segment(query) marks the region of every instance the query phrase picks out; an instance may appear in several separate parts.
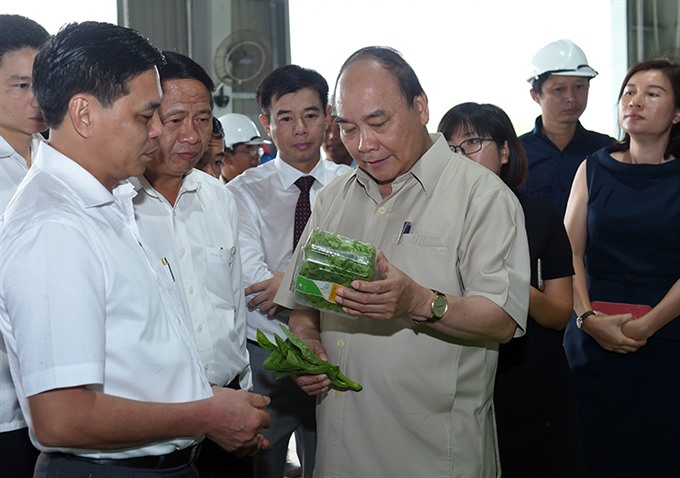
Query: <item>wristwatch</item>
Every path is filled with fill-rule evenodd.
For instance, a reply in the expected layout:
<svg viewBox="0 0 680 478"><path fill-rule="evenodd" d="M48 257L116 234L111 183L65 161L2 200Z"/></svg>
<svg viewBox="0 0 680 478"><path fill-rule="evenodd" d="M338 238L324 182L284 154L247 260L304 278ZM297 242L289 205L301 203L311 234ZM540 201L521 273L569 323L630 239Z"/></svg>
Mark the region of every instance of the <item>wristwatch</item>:
<svg viewBox="0 0 680 478"><path fill-rule="evenodd" d="M434 323L440 320L446 313L448 309L448 303L445 294L442 293L433 289L431 290L435 295L431 303L431 318L424 320L413 320L417 324Z"/></svg>
<svg viewBox="0 0 680 478"><path fill-rule="evenodd" d="M597 315L596 311L591 310L587 310L576 318L576 325L578 329L582 329L583 321L587 318L593 315Z"/></svg>

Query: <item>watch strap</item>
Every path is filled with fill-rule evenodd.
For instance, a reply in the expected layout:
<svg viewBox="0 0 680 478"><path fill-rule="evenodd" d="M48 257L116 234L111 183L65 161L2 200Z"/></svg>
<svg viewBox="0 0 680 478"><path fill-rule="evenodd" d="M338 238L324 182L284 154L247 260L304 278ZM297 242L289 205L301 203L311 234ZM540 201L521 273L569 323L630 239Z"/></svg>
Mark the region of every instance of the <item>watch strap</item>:
<svg viewBox="0 0 680 478"><path fill-rule="evenodd" d="M584 320L593 315L597 315L596 311L591 310L587 310L576 318L576 322L577 328L581 329Z"/></svg>

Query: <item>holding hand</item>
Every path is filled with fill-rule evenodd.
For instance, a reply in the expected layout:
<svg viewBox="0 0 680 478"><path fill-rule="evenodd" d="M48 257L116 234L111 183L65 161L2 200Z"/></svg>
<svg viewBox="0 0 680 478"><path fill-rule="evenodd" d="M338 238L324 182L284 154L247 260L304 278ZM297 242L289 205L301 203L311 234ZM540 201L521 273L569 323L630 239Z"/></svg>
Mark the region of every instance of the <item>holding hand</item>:
<svg viewBox="0 0 680 478"><path fill-rule="evenodd" d="M274 303L274 298L277 292L284 274L279 271L274 271L272 277L268 279L251 285L245 289L245 296L255 293L256 295L248 302L247 307L251 310L259 308L262 313L272 317L281 310L281 307Z"/></svg>
<svg viewBox="0 0 680 478"><path fill-rule="evenodd" d="M624 335L629 338L632 339L646 342L649 337L653 334L648 322L644 316L626 322L622 325L621 330Z"/></svg>
<svg viewBox="0 0 680 478"><path fill-rule="evenodd" d="M312 375L303 374L292 377L296 384L307 394L313 396L320 395L328 392L331 387L331 380L326 374ZM328 362L328 357L325 349L319 339L305 339L301 337L301 340L321 359Z"/></svg>
<svg viewBox="0 0 680 478"><path fill-rule="evenodd" d="M631 314L608 315L598 314L590 317L585 321L583 327L586 332L597 341L600 346L606 350L622 354L636 351L646 344L646 338L640 338L630 337L623 333L624 328L633 332L634 328L629 328L628 324L636 321L635 317Z"/></svg>
<svg viewBox="0 0 680 478"><path fill-rule="evenodd" d="M260 432L262 428L270 428L270 416L264 409L270 402L270 398L243 390L234 390L227 388L213 386L214 396L210 399L215 402L215 413L207 436L227 451L232 452L238 456L251 456L261 449L267 448L269 443Z"/></svg>
<svg viewBox="0 0 680 478"><path fill-rule="evenodd" d="M353 289L340 289L337 294L336 302L342 306L345 313L355 316L363 316L374 319L387 320L394 319L406 315L424 315L422 314L413 314L416 304L427 304L432 294L430 290L421 286L399 269L391 264L386 258L383 252L379 251L377 256L376 263L383 278L375 281L355 281L351 284ZM426 311L425 316L430 312Z"/></svg>

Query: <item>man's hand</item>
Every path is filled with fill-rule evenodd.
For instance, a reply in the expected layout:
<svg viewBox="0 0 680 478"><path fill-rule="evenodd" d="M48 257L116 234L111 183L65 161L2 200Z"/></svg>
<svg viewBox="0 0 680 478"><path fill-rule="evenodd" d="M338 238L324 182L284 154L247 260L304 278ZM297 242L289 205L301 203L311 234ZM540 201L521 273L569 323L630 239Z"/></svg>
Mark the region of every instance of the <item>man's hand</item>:
<svg viewBox="0 0 680 478"><path fill-rule="evenodd" d="M270 398L242 390L235 390L214 386L213 391L214 395L210 400L214 401L213 405L216 412L212 425L212 429L207 432L207 436L227 451L232 452L238 456L252 455L261 449L268 448L269 442L260 434L261 428L270 428L270 416L264 409L270 402Z"/></svg>
<svg viewBox="0 0 680 478"><path fill-rule="evenodd" d="M335 301L343 307L343 311L350 315L357 316L363 316L375 319L389 320L406 315L429 316L429 310L416 311L417 307L427 304L432 295L431 291L421 286L403 272L388 262L382 251L378 251L376 263L383 279L374 281L353 281L352 289L341 289L336 293L339 298Z"/></svg>
<svg viewBox="0 0 680 478"><path fill-rule="evenodd" d="M300 338L321 360L328 361L327 353L321 342L319 323L319 312L315 310L292 310L289 322L290 331ZM313 396L320 395L329 391L331 383L330 379L324 374L317 375L299 375L292 377L296 384L306 393Z"/></svg>
<svg viewBox="0 0 680 478"><path fill-rule="evenodd" d="M624 334L623 330L629 328L628 324L632 321L636 320L631 314L607 315L599 314L588 317L583 323L583 328L589 335L595 339L602 348L609 351L624 354L637 351L638 349L646 344L646 339L638 339L629 337Z"/></svg>
<svg viewBox="0 0 680 478"><path fill-rule="evenodd" d="M326 393L330 390L331 381L326 374L312 375L303 374L292 377L296 384L307 394L313 396L320 395ZM320 358L325 361L328 361L328 356L324 348L319 339L307 339L300 337L310 349Z"/></svg>
<svg viewBox="0 0 680 478"><path fill-rule="evenodd" d="M282 308L274 303L274 298L277 292L284 274L282 271L274 271L272 277L268 279L251 285L245 289L245 295L257 294L248 302L247 307L251 310L259 308L261 312L272 318Z"/></svg>

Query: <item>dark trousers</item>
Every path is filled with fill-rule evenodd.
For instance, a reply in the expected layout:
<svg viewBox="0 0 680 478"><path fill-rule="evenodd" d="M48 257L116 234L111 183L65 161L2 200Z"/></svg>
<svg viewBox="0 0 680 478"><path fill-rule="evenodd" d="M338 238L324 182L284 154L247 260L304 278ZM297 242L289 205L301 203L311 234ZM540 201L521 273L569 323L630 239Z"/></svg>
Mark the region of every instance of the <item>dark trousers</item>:
<svg viewBox="0 0 680 478"><path fill-rule="evenodd" d="M5 432L0 433L0 477L5 478L32 478L34 472L35 464L39 454L38 450L34 448L30 440L27 427L22 429Z"/></svg>
<svg viewBox="0 0 680 478"><path fill-rule="evenodd" d="M104 465L71 459L61 454L40 453L36 466L34 478L162 478L199 478L198 472L194 464L177 468L163 469L158 470L128 467L115 465Z"/></svg>
<svg viewBox="0 0 680 478"><path fill-rule="evenodd" d="M238 457L232 453L226 451L210 439L206 438L202 444L200 453L196 462L196 466L199 472L200 478L253 478L253 465L251 457ZM237 390L241 389L238 377L225 387Z"/></svg>
<svg viewBox="0 0 680 478"><path fill-rule="evenodd" d="M253 466L251 457L237 457L233 454L226 451L210 439L206 438L202 444L201 450L196 463L200 478L253 478Z"/></svg>
<svg viewBox="0 0 680 478"><path fill-rule="evenodd" d="M274 372L264 369L262 364L270 352L263 349L249 340L247 346L249 352L254 386L253 391L271 398L271 402L267 409L271 417L271 427L261 432L271 443L270 447L257 453L253 458L255 478L279 478L283 477L290 437L295 432L298 456L302 465L304 478L311 478L314 467L316 447L316 397L309 396L300 389L290 377L277 380Z"/></svg>

